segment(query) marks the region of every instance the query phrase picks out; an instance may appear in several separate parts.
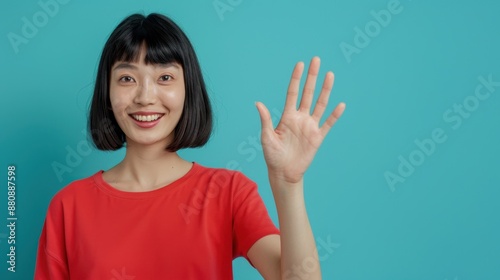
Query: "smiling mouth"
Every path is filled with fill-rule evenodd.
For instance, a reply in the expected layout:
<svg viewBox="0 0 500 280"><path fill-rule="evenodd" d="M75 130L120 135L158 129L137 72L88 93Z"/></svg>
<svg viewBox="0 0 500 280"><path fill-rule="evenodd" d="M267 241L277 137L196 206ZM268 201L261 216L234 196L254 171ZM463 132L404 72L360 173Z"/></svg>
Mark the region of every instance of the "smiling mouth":
<svg viewBox="0 0 500 280"><path fill-rule="evenodd" d="M130 114L131 117L137 121L142 122L153 122L158 120L165 114L158 114L144 115L134 114Z"/></svg>

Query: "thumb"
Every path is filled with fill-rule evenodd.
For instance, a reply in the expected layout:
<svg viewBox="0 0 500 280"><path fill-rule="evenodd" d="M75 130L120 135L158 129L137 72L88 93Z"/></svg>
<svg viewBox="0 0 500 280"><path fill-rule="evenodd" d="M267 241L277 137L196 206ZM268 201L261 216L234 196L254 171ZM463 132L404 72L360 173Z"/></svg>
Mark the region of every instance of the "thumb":
<svg viewBox="0 0 500 280"><path fill-rule="evenodd" d="M259 102L255 102L255 104L259 113L261 121L262 129L262 131L269 130L273 131L273 126L272 121L269 110L266 107L263 103Z"/></svg>

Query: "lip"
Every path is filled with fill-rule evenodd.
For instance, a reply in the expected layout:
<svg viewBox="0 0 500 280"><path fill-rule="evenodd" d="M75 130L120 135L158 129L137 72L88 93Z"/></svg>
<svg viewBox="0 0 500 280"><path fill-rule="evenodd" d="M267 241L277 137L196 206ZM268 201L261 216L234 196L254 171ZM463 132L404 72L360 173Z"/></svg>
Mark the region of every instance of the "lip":
<svg viewBox="0 0 500 280"><path fill-rule="evenodd" d="M158 114L163 116L165 114L163 113L158 112L146 111L139 111L137 112L131 113L128 115L145 115L145 116L149 115L153 115Z"/></svg>
<svg viewBox="0 0 500 280"><path fill-rule="evenodd" d="M164 115L163 113L149 112L135 112L137 113L129 114L129 117L134 121L136 125L142 128L151 128L155 126L159 123L161 119ZM159 114L161 115L157 120L148 122L142 122L137 120L132 117L133 114L138 115L152 115Z"/></svg>

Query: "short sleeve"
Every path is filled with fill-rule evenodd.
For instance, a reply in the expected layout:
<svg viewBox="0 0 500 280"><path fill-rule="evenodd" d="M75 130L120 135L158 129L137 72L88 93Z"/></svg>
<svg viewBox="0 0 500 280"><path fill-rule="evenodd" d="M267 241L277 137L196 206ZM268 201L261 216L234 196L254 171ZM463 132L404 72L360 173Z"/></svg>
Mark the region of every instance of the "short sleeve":
<svg viewBox="0 0 500 280"><path fill-rule="evenodd" d="M253 265L247 257L247 253L254 243L264 236L280 233L278 229L273 223L268 213L264 203L257 190L257 185L241 173L237 172L234 177L233 208L233 258L243 256Z"/></svg>
<svg viewBox="0 0 500 280"><path fill-rule="evenodd" d="M69 279L69 274L66 259L66 253L64 239L64 221L62 205L57 199L53 199L50 204L39 240L34 277L35 280L58 280Z"/></svg>

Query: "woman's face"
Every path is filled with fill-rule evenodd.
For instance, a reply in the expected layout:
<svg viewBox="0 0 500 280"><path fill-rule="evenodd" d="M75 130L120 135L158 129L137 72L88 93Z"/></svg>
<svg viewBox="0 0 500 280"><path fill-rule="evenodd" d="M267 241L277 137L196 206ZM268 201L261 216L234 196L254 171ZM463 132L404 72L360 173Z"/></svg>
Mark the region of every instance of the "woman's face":
<svg viewBox="0 0 500 280"><path fill-rule="evenodd" d="M152 64L146 65L144 61L145 51L143 50L137 62L128 62L118 61L112 67L110 81L110 99L114 115L120 127L126 136L127 145L134 143L148 145L160 142L166 146L173 141L173 132L182 114L185 97L184 79L182 66L176 63L168 64Z"/></svg>

